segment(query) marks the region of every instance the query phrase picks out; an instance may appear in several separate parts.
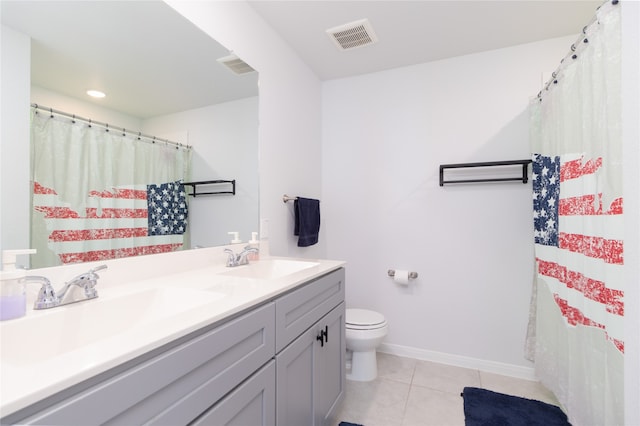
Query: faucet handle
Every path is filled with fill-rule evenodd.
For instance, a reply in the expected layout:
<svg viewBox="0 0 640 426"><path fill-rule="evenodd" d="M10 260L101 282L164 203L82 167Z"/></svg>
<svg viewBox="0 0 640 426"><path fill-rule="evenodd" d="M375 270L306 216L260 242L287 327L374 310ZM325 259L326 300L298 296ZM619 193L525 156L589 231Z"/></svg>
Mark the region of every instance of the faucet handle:
<svg viewBox="0 0 640 426"><path fill-rule="evenodd" d="M109 267L105 264L103 264L91 269L89 272L90 274L94 274L96 272L100 270L106 269Z"/></svg>
<svg viewBox="0 0 640 426"><path fill-rule="evenodd" d="M101 265L93 268L86 272L79 275L68 281L69 283L73 283L77 284L81 281L84 286L90 285L92 287L96 285L96 280L100 277L95 272L107 268L107 265Z"/></svg>
<svg viewBox="0 0 640 426"><path fill-rule="evenodd" d="M57 305L58 300L54 290L50 282L46 277L40 276L26 276L25 279L26 282L38 282L42 284L36 299L34 303L34 309L44 309L52 307Z"/></svg>
<svg viewBox="0 0 640 426"><path fill-rule="evenodd" d="M230 249L227 248L222 251L228 255L226 266L229 267L236 266L237 262L235 253Z"/></svg>

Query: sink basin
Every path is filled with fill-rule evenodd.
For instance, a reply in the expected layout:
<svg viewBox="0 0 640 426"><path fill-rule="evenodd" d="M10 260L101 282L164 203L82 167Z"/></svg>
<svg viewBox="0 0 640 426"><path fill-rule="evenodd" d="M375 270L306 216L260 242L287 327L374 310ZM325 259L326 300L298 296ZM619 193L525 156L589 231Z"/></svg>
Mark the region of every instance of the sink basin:
<svg viewBox="0 0 640 426"><path fill-rule="evenodd" d="M61 355L81 348L85 346L129 331L141 326L153 326L154 322L165 319L224 297L223 293L171 287L151 289L108 299L96 299L36 312L24 318L3 322L1 326L1 356L4 363L21 364L40 361Z"/></svg>
<svg viewBox="0 0 640 426"><path fill-rule="evenodd" d="M229 268L229 270L222 273L224 275L245 278L262 279L276 279L320 265L316 262L291 260L283 259L270 259L264 260L256 261L247 265Z"/></svg>

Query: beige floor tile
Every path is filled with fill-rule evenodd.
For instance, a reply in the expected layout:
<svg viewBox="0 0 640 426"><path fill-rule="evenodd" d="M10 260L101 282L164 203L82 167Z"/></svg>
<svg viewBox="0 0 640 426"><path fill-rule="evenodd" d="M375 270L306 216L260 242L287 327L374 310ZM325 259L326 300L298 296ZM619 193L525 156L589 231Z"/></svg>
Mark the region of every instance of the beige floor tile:
<svg viewBox="0 0 640 426"><path fill-rule="evenodd" d="M555 405L560 405L553 393L543 386L540 382L521 379L480 371L480 379L481 387L487 389L497 392L520 397L537 400Z"/></svg>
<svg viewBox="0 0 640 426"><path fill-rule="evenodd" d="M419 361L416 365L412 385L415 385L459 395L462 391L464 387L469 386L480 387L480 379L479 372L476 370L446 365L425 361Z"/></svg>
<svg viewBox="0 0 640 426"><path fill-rule="evenodd" d="M418 361L415 359L402 357L378 352L377 357L378 377L380 378L398 381L404 383L410 384L412 380L416 364Z"/></svg>
<svg viewBox="0 0 640 426"><path fill-rule="evenodd" d="M379 378L370 382L363 382L347 381L345 399L338 417L341 421L345 421L362 424L368 426L400 426L408 396L410 384Z"/></svg>
<svg viewBox="0 0 640 426"><path fill-rule="evenodd" d="M402 424L402 426L464 426L463 397L454 394L417 386L412 386L410 392Z"/></svg>
<svg viewBox="0 0 640 426"><path fill-rule="evenodd" d="M463 399L460 395L465 386L479 387L507 394L541 401L557 405L557 401L553 394L538 382L518 379L480 371L379 353L378 358L378 377L375 381L367 382L347 381L345 399L337 418L338 422L346 421L369 426L464 426Z"/></svg>

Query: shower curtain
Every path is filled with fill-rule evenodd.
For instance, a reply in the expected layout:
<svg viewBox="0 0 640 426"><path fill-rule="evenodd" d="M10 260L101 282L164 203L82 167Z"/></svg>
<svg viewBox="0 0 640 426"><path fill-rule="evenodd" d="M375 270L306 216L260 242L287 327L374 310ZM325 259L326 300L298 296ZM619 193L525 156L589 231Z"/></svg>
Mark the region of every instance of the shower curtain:
<svg viewBox="0 0 640 426"><path fill-rule="evenodd" d="M535 368L537 376L557 397L574 425L624 425L624 336L623 332L624 298L623 277L624 255L621 116L621 64L620 5L617 1L603 4L597 12L595 21L583 29L584 37L575 44L548 85L530 105L533 161L533 205L536 266L534 282L535 322Z"/></svg>
<svg viewBox="0 0 640 426"><path fill-rule="evenodd" d="M32 108L31 123L31 175L32 183L31 228L31 247L38 250L32 258L32 267L41 267L80 262L95 261L138 255L174 251L186 246L187 214L187 200L182 182L190 177L191 149L162 142L149 143L137 135L42 111Z"/></svg>

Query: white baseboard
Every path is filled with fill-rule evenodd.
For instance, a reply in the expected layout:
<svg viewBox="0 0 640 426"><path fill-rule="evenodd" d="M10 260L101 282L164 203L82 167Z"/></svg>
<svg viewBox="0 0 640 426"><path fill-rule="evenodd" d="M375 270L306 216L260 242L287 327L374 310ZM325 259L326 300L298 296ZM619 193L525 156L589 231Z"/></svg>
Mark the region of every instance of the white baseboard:
<svg viewBox="0 0 640 426"><path fill-rule="evenodd" d="M421 360L456 366L466 368L513 377L526 380L537 381L533 367L520 366L456 355L410 347L392 344L383 343L377 348L378 352Z"/></svg>

